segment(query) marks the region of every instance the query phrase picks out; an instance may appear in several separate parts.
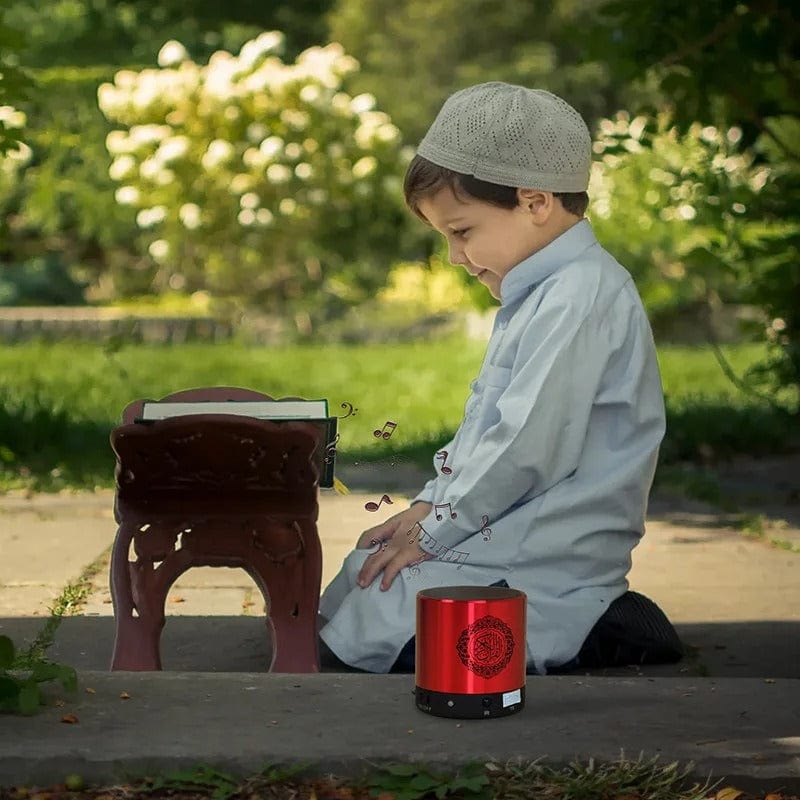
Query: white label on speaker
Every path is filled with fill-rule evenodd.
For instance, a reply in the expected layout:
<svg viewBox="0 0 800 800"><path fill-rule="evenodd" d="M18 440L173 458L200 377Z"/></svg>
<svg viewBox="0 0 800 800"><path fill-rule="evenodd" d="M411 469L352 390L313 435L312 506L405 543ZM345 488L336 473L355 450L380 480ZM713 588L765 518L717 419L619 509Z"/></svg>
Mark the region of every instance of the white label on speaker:
<svg viewBox="0 0 800 800"><path fill-rule="evenodd" d="M502 699L502 703L503 709L507 707L521 702L521 691L518 689L511 692L503 693Z"/></svg>

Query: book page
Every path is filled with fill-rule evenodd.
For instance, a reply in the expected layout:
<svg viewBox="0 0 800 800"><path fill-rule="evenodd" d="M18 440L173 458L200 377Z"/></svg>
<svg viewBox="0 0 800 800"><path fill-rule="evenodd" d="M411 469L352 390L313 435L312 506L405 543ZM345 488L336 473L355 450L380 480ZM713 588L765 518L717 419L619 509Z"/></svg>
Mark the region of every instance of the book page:
<svg viewBox="0 0 800 800"><path fill-rule="evenodd" d="M144 404L141 419L148 420L158 420L178 416L196 414L229 414L264 419L327 419L327 400L314 400L312 401L206 401L184 402L148 402Z"/></svg>

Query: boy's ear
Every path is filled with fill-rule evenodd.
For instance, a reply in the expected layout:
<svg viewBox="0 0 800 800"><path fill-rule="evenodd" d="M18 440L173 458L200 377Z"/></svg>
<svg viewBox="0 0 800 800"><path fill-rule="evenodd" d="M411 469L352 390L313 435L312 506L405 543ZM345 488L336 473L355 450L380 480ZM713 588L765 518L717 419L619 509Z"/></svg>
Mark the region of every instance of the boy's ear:
<svg viewBox="0 0 800 800"><path fill-rule="evenodd" d="M521 188L517 190L517 196L518 202L522 209L533 216L536 222L543 221L549 216L552 211L555 198L552 192L548 192L536 189Z"/></svg>

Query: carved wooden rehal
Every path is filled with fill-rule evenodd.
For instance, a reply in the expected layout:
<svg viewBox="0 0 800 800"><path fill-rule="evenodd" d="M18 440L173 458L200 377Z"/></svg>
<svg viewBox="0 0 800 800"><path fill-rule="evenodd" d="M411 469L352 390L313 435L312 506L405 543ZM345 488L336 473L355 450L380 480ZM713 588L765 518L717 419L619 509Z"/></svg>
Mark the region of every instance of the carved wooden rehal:
<svg viewBox="0 0 800 800"><path fill-rule="evenodd" d="M276 672L319 672L319 660L316 624L323 558L317 530L319 473L312 455L321 445L319 427L305 422L276 422L222 414L203 414L170 418L152 423L138 423L145 400L138 400L125 407L122 424L111 433L111 445L117 457L115 511L118 528L112 552L110 578L116 630L111 669L116 670L161 670L160 637L165 621L165 603L170 587L182 573L194 566L240 567L250 575L263 594L268 610L266 623L272 634L272 659L267 669ZM162 399L171 402L273 400L267 395L240 388L219 387L181 391Z"/></svg>

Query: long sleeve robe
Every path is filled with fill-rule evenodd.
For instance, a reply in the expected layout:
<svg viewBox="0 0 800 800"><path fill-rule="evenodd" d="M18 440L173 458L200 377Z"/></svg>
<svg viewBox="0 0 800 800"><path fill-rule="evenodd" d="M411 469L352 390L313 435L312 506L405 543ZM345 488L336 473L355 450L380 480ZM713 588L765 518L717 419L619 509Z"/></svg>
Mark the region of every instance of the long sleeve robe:
<svg viewBox="0 0 800 800"><path fill-rule="evenodd" d="M442 459L433 459L438 473L411 502L428 501L435 506L421 524L420 546L436 558L400 572L388 591L380 591L380 576L365 590L355 580L370 550L353 550L320 600L320 611L329 621L320 632L324 641L348 665L375 672L388 672L402 647L415 634L415 597L419 589L450 585L488 585L501 579L527 594L527 662L540 673L574 658L592 627L611 602L627 590L632 551L643 534L647 500L665 427L663 396L651 328L630 274L599 245L588 221L582 220L541 250L516 265L501 281L501 304L480 373L472 383L463 421L447 446L449 474L441 473Z"/></svg>

